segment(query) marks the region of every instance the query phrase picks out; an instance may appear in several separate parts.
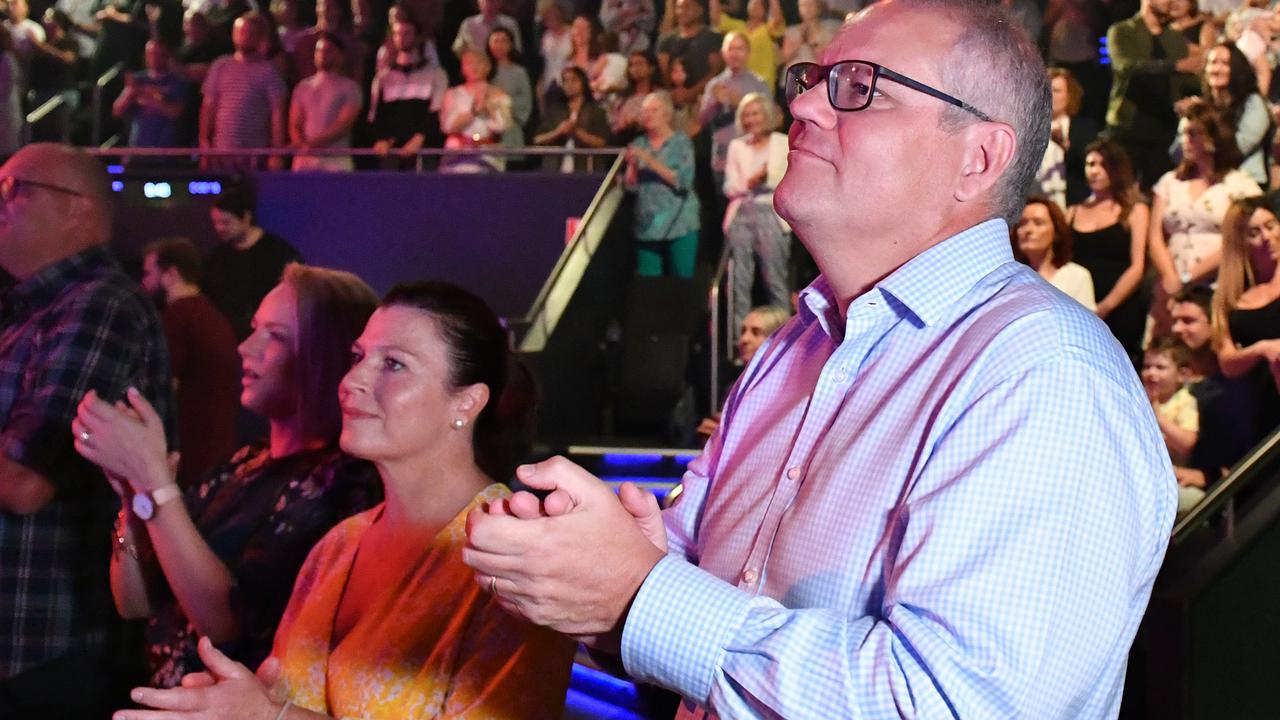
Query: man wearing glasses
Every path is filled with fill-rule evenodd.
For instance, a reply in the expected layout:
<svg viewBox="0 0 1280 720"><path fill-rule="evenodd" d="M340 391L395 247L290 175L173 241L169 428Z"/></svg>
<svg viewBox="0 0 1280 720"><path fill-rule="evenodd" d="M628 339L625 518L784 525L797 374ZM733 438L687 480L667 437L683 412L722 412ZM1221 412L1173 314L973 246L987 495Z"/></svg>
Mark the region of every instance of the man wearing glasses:
<svg viewBox="0 0 1280 720"><path fill-rule="evenodd" d="M90 389L115 400L131 385L157 402L172 438L172 401L162 327L151 303L119 269L105 247L111 228L110 196L103 166L81 152L55 145L27 145L0 168L0 265L15 281L0 293L0 619L0 718L104 717L125 699L116 674L130 662L120 651L119 621L112 604L108 574L113 519L119 502L99 471L74 452L70 424L82 395Z"/></svg>
<svg viewBox="0 0 1280 720"><path fill-rule="evenodd" d="M1051 113L1047 77L1035 48L994 3L962 0L889 0L867 9L840 31L820 62L791 67L786 89L793 117L788 171L776 189L775 205L814 257L822 276L800 295L798 314L762 346L731 392L719 430L685 474L682 495L660 518L652 499L628 485L618 495L561 457L518 470L520 480L551 492L541 503L527 492L470 517L467 558L482 585L518 614L617 653L631 676L673 689L685 698L679 717L887 718L1097 718L1118 714L1127 655L1167 543L1177 498L1172 471L1132 367L1102 322L1013 260L1007 232L1047 143Z"/></svg>

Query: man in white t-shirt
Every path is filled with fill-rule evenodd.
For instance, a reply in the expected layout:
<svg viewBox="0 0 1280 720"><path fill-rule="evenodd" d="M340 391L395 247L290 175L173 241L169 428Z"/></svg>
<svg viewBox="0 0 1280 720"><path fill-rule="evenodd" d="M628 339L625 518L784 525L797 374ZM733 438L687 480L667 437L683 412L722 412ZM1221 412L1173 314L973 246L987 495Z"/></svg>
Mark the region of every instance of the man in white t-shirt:
<svg viewBox="0 0 1280 720"><path fill-rule="evenodd" d="M360 86L341 73L345 48L340 38L328 32L323 32L316 43L314 53L316 73L299 83L294 91L289 114L289 131L291 146L304 150L315 148L349 148L351 144L351 131L361 110L362 96ZM317 156L300 153L293 160L293 171L331 170L336 171L351 170L353 166L350 156Z"/></svg>

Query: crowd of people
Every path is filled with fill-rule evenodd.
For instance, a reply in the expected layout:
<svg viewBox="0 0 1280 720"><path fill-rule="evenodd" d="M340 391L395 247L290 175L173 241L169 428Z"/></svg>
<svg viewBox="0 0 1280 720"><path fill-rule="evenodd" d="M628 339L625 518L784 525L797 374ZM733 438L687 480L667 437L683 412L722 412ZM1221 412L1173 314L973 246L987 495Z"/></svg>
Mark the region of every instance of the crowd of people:
<svg viewBox="0 0 1280 720"><path fill-rule="evenodd" d="M1218 4L1203 8L1185 0L1143 0L1133 17L1114 22L1106 32L1113 81L1104 115L1086 110L1087 85L1066 64L1049 70L1053 102L1051 138L1023 215L1010 232L1017 257L1103 319L1141 371L1178 473L1184 512L1253 445L1278 426L1279 396L1280 356L1272 346L1280 326L1264 321L1276 297L1267 290L1280 246L1273 247L1265 225L1279 203L1280 172L1274 170L1280 149L1274 142L1280 107L1271 91L1280 17L1264 3Z"/></svg>

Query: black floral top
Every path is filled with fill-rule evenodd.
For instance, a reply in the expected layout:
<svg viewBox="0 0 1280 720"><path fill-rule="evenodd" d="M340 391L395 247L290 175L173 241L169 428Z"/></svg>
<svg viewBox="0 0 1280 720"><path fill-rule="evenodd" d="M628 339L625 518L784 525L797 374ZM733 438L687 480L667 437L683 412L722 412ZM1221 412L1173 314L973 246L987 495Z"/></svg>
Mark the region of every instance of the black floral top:
<svg viewBox="0 0 1280 720"><path fill-rule="evenodd" d="M188 489L184 499L196 527L235 579L229 600L240 629L240 638L219 647L230 657L254 669L269 655L276 627L290 598L296 574L314 545L339 521L381 503L383 487L373 465L351 457L334 448L305 451L274 460L264 446L245 446L203 482ZM156 612L149 621L147 637L152 671L152 684L158 687L175 687L184 674L204 669L196 650L199 635L163 582L152 595Z"/></svg>

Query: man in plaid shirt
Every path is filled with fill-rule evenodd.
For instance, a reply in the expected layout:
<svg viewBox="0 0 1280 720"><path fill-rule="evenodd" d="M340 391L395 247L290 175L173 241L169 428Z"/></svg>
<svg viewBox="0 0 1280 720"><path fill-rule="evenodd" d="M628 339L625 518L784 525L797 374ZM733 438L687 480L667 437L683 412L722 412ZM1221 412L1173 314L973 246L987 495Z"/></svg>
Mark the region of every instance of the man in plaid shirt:
<svg viewBox="0 0 1280 720"><path fill-rule="evenodd" d="M80 399L90 388L107 398L119 398L132 385L156 402L172 438L173 418L169 370L162 327L152 304L114 262L105 246L111 229L111 196L101 164L81 152L58 145L29 145L0 167L0 265L14 280L0 295L0 717L99 717L125 700L118 694L129 658L119 652L120 622L112 606L108 573L116 498L99 470L75 454L70 426Z"/></svg>

